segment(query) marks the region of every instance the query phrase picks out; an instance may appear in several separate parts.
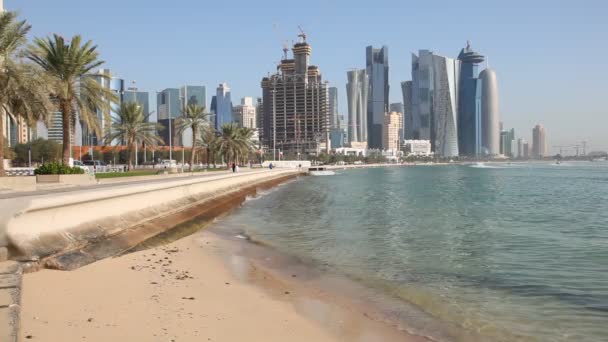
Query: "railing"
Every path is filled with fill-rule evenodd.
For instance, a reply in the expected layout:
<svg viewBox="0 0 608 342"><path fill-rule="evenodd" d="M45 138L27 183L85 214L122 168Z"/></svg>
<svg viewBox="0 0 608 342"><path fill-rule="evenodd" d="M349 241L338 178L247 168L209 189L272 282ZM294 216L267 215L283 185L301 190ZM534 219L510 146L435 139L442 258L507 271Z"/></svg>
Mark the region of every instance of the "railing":
<svg viewBox="0 0 608 342"><path fill-rule="evenodd" d="M13 168L9 168L5 170L7 176L33 176L34 174L34 168L24 167L17 167Z"/></svg>

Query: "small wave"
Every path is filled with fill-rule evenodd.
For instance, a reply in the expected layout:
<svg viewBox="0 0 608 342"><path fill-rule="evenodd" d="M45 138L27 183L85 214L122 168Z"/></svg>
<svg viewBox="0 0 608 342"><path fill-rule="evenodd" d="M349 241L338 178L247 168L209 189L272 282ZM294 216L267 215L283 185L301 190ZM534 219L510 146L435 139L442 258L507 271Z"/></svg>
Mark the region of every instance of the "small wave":
<svg viewBox="0 0 608 342"><path fill-rule="evenodd" d="M241 234L237 234L235 237L240 239L247 240L251 240L251 237L244 233L239 233Z"/></svg>
<svg viewBox="0 0 608 342"><path fill-rule="evenodd" d="M502 169L505 167L501 167L490 165L485 164L481 163L477 163L479 164L475 164L469 165L469 167L474 168L494 169Z"/></svg>

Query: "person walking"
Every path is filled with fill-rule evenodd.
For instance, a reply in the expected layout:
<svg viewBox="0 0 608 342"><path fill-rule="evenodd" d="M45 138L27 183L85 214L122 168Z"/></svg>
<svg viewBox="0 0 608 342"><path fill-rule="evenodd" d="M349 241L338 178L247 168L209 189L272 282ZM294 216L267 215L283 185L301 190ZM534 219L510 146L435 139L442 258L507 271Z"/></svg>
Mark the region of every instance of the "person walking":
<svg viewBox="0 0 608 342"><path fill-rule="evenodd" d="M231 165L233 173L237 172L236 171L236 164L234 163L232 163L232 167Z"/></svg>

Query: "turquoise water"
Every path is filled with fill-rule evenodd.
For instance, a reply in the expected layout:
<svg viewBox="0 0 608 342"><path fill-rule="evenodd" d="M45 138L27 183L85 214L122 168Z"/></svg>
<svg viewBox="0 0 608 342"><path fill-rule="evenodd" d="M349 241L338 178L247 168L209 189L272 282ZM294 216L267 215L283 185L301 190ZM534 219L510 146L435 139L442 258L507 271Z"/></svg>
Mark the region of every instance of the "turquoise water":
<svg viewBox="0 0 608 342"><path fill-rule="evenodd" d="M438 321L456 327L437 338L459 341L608 341L608 163L567 162L560 165L546 164L486 164L479 166L428 166L340 171L337 176L307 177L280 187L264 196L246 203L220 223L220 228L240 230L285 252L326 267L327 271L344 275L392 298L391 312L399 311L399 303L413 304ZM425 331L432 337L433 327L411 326L413 331Z"/></svg>

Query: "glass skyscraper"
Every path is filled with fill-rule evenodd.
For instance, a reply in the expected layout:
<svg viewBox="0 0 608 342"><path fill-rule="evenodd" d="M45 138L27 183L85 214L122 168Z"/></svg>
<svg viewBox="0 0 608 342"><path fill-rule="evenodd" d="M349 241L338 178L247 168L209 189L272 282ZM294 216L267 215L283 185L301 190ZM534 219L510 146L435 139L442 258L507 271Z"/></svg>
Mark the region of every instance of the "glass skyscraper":
<svg viewBox="0 0 608 342"><path fill-rule="evenodd" d="M157 94L157 106L158 120L175 119L181 115L181 107L180 90L175 88L167 88Z"/></svg>
<svg viewBox="0 0 608 342"><path fill-rule="evenodd" d="M195 104L207 108L206 101L206 86L199 86L187 85L180 88L180 97L182 106L184 107L188 105Z"/></svg>
<svg viewBox="0 0 608 342"><path fill-rule="evenodd" d="M353 70L346 73L348 81L346 85L348 104L348 139L349 143L357 142L360 143L364 142L367 143L368 113L367 109L368 103L369 86L368 77L365 70Z"/></svg>
<svg viewBox="0 0 608 342"><path fill-rule="evenodd" d="M484 57L472 50L469 42L467 42L467 46L461 50L458 59L461 63L461 69L459 83L458 121L459 145L459 155L478 156L482 153L482 129L481 106L481 83L479 77L478 65L484 61Z"/></svg>
<svg viewBox="0 0 608 342"><path fill-rule="evenodd" d="M401 85L403 97L403 136L404 140L414 140L413 132L412 109L412 81L403 81Z"/></svg>
<svg viewBox="0 0 608 342"><path fill-rule="evenodd" d="M427 50L420 50L418 56L412 54L412 84L411 103L414 139L430 140L432 148L436 155L443 157L454 157L459 155L458 142L458 116L458 84L460 69L460 62L454 59L437 55Z"/></svg>
<svg viewBox="0 0 608 342"><path fill-rule="evenodd" d="M376 49L369 45L366 49L366 70L369 78L370 90L368 100L368 105L367 109L368 113L368 147L375 149L382 149L384 117L388 111L389 101L389 76L388 53L388 47L384 45L381 49Z"/></svg>
<svg viewBox="0 0 608 342"><path fill-rule="evenodd" d="M235 121L232 114L233 110L232 106L230 89L226 83L221 83L218 87L216 91L216 121L215 119L216 130L220 130L221 126L227 123L230 123Z"/></svg>

